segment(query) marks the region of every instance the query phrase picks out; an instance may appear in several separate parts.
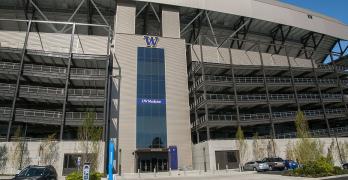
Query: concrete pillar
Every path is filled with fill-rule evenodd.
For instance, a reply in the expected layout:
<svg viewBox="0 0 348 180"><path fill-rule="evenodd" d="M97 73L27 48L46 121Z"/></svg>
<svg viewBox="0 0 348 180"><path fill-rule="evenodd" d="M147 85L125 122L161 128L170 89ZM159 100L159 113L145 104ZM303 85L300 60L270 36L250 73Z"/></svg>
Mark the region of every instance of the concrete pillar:
<svg viewBox="0 0 348 180"><path fill-rule="evenodd" d="M135 34L135 30L136 10L136 6L135 2L131 1L128 1L122 0L117 3L117 11L115 21L116 19L115 26L115 33L122 33L131 34Z"/></svg>
<svg viewBox="0 0 348 180"><path fill-rule="evenodd" d="M162 8L162 36L165 37L176 38L180 38L180 20L179 11L177 7L175 7L163 5Z"/></svg>

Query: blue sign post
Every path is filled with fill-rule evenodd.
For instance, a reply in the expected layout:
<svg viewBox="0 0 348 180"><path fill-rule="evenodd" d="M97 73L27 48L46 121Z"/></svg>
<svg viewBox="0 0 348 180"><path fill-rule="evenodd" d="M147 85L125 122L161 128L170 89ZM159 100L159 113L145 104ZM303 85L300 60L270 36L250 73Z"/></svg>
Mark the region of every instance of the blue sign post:
<svg viewBox="0 0 348 180"><path fill-rule="evenodd" d="M109 144L109 153L108 168L108 178L109 180L113 180L113 168L114 152L114 145L112 141L110 141Z"/></svg>

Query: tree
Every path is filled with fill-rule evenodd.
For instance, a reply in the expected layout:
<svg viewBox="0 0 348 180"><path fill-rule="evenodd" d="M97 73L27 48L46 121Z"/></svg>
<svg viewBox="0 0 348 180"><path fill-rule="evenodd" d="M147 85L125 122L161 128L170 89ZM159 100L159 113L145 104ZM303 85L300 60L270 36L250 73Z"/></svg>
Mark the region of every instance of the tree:
<svg viewBox="0 0 348 180"><path fill-rule="evenodd" d="M273 138L269 140L268 139L267 150L267 156L270 157L276 157L276 144Z"/></svg>
<svg viewBox="0 0 348 180"><path fill-rule="evenodd" d="M348 162L348 144L345 140L345 142L340 142L339 145L340 154L338 153L337 152L338 158L339 159L343 158L342 159L343 164L344 163ZM340 156L341 153L341 158Z"/></svg>
<svg viewBox="0 0 348 180"><path fill-rule="evenodd" d="M265 150L263 146L262 147L262 142L260 142L260 137L259 139L258 133L255 133L253 136L253 150L254 160L260 160L265 157Z"/></svg>
<svg viewBox="0 0 348 180"><path fill-rule="evenodd" d="M3 172L8 160L8 149L5 143L4 145L0 146L0 171Z"/></svg>
<svg viewBox="0 0 348 180"><path fill-rule="evenodd" d="M87 163L85 162L91 163L91 170L94 171L97 169L99 163L98 160L98 156L100 147L99 142L101 138L102 132L102 128L94 126L94 123L96 114L92 112L87 112L85 116L85 118L81 127L79 127L78 134L78 138L80 142L80 146L83 153L81 159L82 157L82 162Z"/></svg>
<svg viewBox="0 0 348 180"><path fill-rule="evenodd" d="M290 140L289 140L286 146L286 150L285 151L286 155L286 159L293 160L295 159L295 155L293 145Z"/></svg>
<svg viewBox="0 0 348 180"><path fill-rule="evenodd" d="M299 163L304 164L315 161L316 160L322 156L323 152L323 146L319 140L314 140L310 138L310 134L309 134L307 121L305 119L303 112L299 111L298 110L296 117L295 123L297 132L297 136L298 140L294 148L294 152L296 159Z"/></svg>
<svg viewBox="0 0 348 180"><path fill-rule="evenodd" d="M21 129L22 128L18 127L15 132L14 137L15 141L14 146L15 148L12 155L12 165L17 169L22 169L22 168L27 166L31 163L31 159L29 156L28 146L27 143L23 137L21 137Z"/></svg>
<svg viewBox="0 0 348 180"><path fill-rule="evenodd" d="M58 143L55 139L56 134L51 134L53 135L50 135L40 144L39 149L39 154L40 160L39 164L48 165L53 165L57 161L59 157L59 153L58 152L59 150Z"/></svg>
<svg viewBox="0 0 348 180"><path fill-rule="evenodd" d="M238 127L236 134L236 140L237 138L236 145L239 151L240 167L242 167L243 163L244 165L246 150L247 152L247 144L245 140L244 134L241 128L242 127Z"/></svg>
<svg viewBox="0 0 348 180"><path fill-rule="evenodd" d="M326 155L327 160L333 164L334 163L334 159L333 159L334 157L335 143L333 138L332 140L329 147L328 146L327 157Z"/></svg>

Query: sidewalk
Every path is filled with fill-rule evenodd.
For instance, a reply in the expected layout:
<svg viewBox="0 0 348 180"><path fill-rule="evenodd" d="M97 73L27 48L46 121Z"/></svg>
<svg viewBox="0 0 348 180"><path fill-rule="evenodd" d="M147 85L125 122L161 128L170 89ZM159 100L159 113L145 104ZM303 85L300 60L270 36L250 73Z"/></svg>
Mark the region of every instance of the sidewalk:
<svg viewBox="0 0 348 180"><path fill-rule="evenodd" d="M348 180L348 175L344 175L331 177L315 178L295 177L287 176L283 176L279 174L265 174L249 171L240 172L237 170L221 170L219 171L211 171L207 172L199 171L177 171L156 173L142 173L138 174L134 173L126 173L121 176L117 176L117 180L137 180L141 179L148 180L187 180L185 179L194 180L208 180L212 179L217 180L229 180L233 179L244 180L280 180L278 179L285 180L311 180L315 179L322 180Z"/></svg>

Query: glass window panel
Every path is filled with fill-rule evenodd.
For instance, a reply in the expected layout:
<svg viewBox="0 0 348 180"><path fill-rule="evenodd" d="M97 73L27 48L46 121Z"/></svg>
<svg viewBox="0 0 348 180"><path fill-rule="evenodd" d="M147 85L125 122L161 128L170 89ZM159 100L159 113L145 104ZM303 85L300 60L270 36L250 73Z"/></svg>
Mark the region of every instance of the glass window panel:
<svg viewBox="0 0 348 180"><path fill-rule="evenodd" d="M137 137L137 148L164 148L167 146L166 123L166 115L165 92L165 76L164 53L164 49L152 48L145 48L139 47L138 52L137 87L137 125L136 129L137 129L136 135Z"/></svg>

